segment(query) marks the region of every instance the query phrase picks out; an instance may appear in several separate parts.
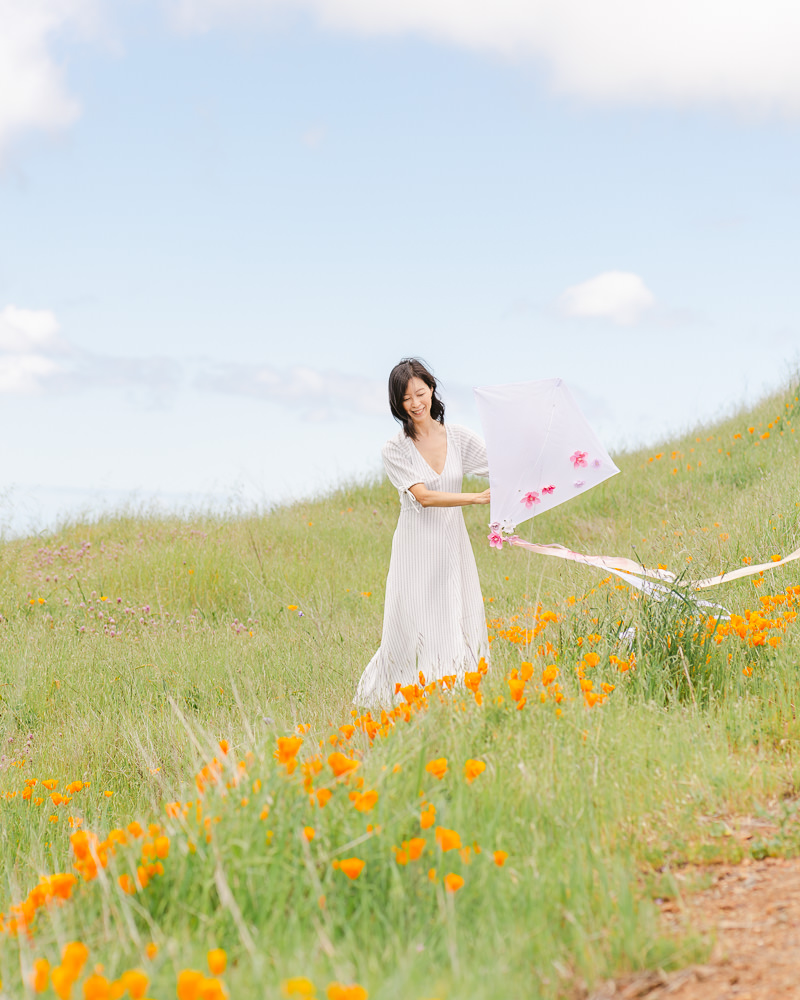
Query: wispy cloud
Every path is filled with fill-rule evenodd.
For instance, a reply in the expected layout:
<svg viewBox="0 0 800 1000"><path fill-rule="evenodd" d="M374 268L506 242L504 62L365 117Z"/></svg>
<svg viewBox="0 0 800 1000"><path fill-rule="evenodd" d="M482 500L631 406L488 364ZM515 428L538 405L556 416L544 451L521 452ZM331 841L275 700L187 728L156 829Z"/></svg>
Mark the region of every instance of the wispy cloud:
<svg viewBox="0 0 800 1000"><path fill-rule="evenodd" d="M631 272L609 271L567 288L560 298L559 305L564 315L581 318L606 318L619 325L627 326L636 324L645 312L655 304L655 297L639 276Z"/></svg>
<svg viewBox="0 0 800 1000"><path fill-rule="evenodd" d="M0 312L0 394L13 395L63 394L98 388L134 389L143 392L149 402L164 402L177 388L183 379L183 365L176 360L158 357L132 358L98 355L81 349L61 336L61 326L55 314L48 309L30 309L7 304Z"/></svg>
<svg viewBox="0 0 800 1000"><path fill-rule="evenodd" d="M190 386L203 392L252 397L278 403L310 420L332 419L347 413L385 414L387 406L386 383L360 375L300 365L281 370L260 362L225 363L209 361L189 361L166 357L129 357L96 354L82 349L62 335L59 320L51 310L37 310L8 305L0 311L0 395L70 394L102 389L118 389L130 392L145 405L166 405L182 387Z"/></svg>
<svg viewBox="0 0 800 1000"><path fill-rule="evenodd" d="M593 102L678 105L721 104L749 111L800 114L800 70L796 42L800 34L800 7L795 0L746 0L733 4L725 0L672 0L671 4L624 0L486 0L301 0L164 0L183 31L208 31L221 24L245 20L268 24L292 10L311 12L322 27L364 35L414 34L469 48L497 53L510 58L539 60L547 67L550 85L557 92Z"/></svg>
<svg viewBox="0 0 800 1000"><path fill-rule="evenodd" d="M387 391L384 383L362 376L301 366L280 370L266 365L250 364L221 364L207 367L196 376L194 383L200 390L254 397L278 403L300 412L308 420L322 420L334 418L345 413L384 414L387 408Z"/></svg>

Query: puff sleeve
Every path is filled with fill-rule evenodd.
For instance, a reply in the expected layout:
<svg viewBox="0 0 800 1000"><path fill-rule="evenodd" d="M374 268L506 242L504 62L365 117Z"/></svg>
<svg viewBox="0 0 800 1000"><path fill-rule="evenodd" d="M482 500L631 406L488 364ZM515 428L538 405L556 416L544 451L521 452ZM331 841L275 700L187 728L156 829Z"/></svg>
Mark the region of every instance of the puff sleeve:
<svg viewBox="0 0 800 1000"><path fill-rule="evenodd" d="M474 432L462 425L459 436L463 470L465 474L483 477L488 477L489 473L486 448L482 439Z"/></svg>
<svg viewBox="0 0 800 1000"><path fill-rule="evenodd" d="M387 477L399 492L401 496L401 501L406 500L418 511L423 511L422 506L409 491L411 486L424 482L423 478L414 467L414 462L405 443L395 438L389 441L383 446L382 453L383 462Z"/></svg>

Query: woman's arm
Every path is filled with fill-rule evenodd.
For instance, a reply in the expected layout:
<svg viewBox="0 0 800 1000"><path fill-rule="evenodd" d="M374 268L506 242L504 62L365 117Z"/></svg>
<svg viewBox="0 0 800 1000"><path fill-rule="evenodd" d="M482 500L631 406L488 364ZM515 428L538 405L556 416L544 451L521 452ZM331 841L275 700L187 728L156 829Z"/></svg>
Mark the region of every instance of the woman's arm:
<svg viewBox="0 0 800 1000"><path fill-rule="evenodd" d="M490 503L490 489L477 493L451 493L428 490L421 482L409 487L409 491L422 507L457 507L473 505L484 505Z"/></svg>

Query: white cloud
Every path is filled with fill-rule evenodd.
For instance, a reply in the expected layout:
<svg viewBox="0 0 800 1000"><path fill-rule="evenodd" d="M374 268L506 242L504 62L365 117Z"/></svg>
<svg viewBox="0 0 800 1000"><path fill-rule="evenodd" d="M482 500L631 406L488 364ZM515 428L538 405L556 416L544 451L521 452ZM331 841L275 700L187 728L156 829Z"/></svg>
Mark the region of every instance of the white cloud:
<svg viewBox="0 0 800 1000"><path fill-rule="evenodd" d="M587 318L593 317L606 318L620 325L632 325L638 322L642 314L655 303L655 298L639 276L631 272L607 271L581 283L567 288L560 298L559 304L563 313L569 316Z"/></svg>
<svg viewBox="0 0 800 1000"><path fill-rule="evenodd" d="M59 345L58 338L59 324L53 312L49 310L34 310L19 308L9 304L0 313L0 351L21 354L44 349L57 349Z"/></svg>
<svg viewBox="0 0 800 1000"><path fill-rule="evenodd" d="M0 0L0 159L7 145L20 134L30 129L54 131L64 129L73 123L80 114L80 104L67 91L61 70L50 49L50 43L57 34L67 28L88 26L94 7L94 0Z"/></svg>
<svg viewBox="0 0 800 1000"><path fill-rule="evenodd" d="M797 57L797 40L800 35L800 4L793 0L615 0L396 0L165 0L184 31L210 31L215 25L248 19L270 23L279 14L294 10L310 12L321 26L366 35L398 35L412 33L459 46L496 53L508 58L542 60L549 70L548 78L554 91L592 101L637 104L725 104L749 111L800 113L800 61Z"/></svg>
<svg viewBox="0 0 800 1000"><path fill-rule="evenodd" d="M47 380L59 371L59 366L51 359L41 354L13 354L4 356L0 354L0 394L23 395L39 394L44 391Z"/></svg>

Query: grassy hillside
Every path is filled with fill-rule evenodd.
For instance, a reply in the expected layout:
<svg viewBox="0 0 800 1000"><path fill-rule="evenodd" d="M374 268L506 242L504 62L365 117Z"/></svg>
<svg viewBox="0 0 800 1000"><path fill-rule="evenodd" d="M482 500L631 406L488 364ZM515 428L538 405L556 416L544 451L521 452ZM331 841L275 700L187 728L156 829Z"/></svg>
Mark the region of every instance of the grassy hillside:
<svg viewBox="0 0 800 1000"><path fill-rule="evenodd" d="M353 716L351 700L357 679L380 641L384 584L397 508L397 494L386 482L360 484L261 517L172 519L139 515L66 526L51 536L0 543L0 977L6 997L24 996L37 970L46 996L79 995L97 963L87 994L165 997L315 995L384 998L480 998L507 995L559 997L618 969L687 961L698 953L698 941L662 938L653 899L674 892L671 870L690 861L795 850L796 741L799 563L705 593L733 612L732 625L679 602L652 603L595 570L487 545L484 509L466 510L493 638L491 668L466 689L406 692L404 709L382 720ZM523 534L588 552L629 556L697 578L785 554L799 546L798 394L794 386L751 411L652 450L616 456L623 475L526 525ZM781 833L768 842L730 837L732 816L771 809ZM217 976L205 964L208 949L227 952L227 970ZM486 765L468 782L467 761Z"/></svg>

